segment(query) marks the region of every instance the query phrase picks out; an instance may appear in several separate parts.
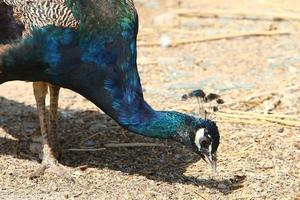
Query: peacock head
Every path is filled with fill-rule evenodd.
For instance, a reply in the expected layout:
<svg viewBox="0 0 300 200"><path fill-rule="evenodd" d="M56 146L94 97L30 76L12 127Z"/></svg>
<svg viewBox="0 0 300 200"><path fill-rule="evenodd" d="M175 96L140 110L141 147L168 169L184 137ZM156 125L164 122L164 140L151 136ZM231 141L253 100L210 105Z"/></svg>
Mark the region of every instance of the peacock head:
<svg viewBox="0 0 300 200"><path fill-rule="evenodd" d="M191 117L186 117L185 124L185 128L180 131L178 135L183 136L181 141L191 148L198 154L202 157L201 158L210 164L212 168L212 173L215 174L216 170L217 153L217 149L219 145L220 135L216 123L208 118L218 111L221 104L224 104L224 100L220 98L220 95L213 93L206 94L203 90L198 89L182 96L182 100L185 101L191 98L196 98L198 102L199 106L199 114L203 113L205 119L198 119Z"/></svg>
<svg viewBox="0 0 300 200"><path fill-rule="evenodd" d="M219 145L220 136L219 133L216 123L210 120L205 120L202 124L197 130L195 134L196 135L193 135L194 139L194 143L193 144L194 148L196 151L201 157L204 160L210 164L212 168L213 174L215 174L216 170L217 153L217 149Z"/></svg>
<svg viewBox="0 0 300 200"><path fill-rule="evenodd" d="M215 174L216 170L217 154L217 150L219 145L220 135L216 123L208 119L202 120L204 119L199 119L192 117L186 117L184 125L177 133L175 139L180 142L184 144L190 148L196 153L205 161L210 164L212 169L212 173Z"/></svg>

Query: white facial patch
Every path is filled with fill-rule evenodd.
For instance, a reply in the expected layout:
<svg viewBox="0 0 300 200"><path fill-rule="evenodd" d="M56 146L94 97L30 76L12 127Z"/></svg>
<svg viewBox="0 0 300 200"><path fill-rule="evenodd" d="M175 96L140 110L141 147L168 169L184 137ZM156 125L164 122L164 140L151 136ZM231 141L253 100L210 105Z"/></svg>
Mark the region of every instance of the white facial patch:
<svg viewBox="0 0 300 200"><path fill-rule="evenodd" d="M200 139L205 137L204 134L204 130L206 129L201 128L203 129L199 129L196 133L195 136L195 140L194 141L199 150L201 149L200 140Z"/></svg>
<svg viewBox="0 0 300 200"><path fill-rule="evenodd" d="M210 153L212 150L212 144L210 144L208 149Z"/></svg>

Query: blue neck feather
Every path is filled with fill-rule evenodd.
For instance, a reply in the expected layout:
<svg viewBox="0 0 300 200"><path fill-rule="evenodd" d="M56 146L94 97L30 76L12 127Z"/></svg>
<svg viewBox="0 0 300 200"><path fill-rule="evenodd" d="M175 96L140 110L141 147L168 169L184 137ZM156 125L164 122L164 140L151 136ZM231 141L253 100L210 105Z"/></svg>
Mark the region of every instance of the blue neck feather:
<svg viewBox="0 0 300 200"><path fill-rule="evenodd" d="M139 134L149 137L164 138L170 138L175 136L178 132L184 125L185 121L185 117L183 114L175 112L163 111L155 111L155 115L153 117L149 118L145 121L138 124L136 124L128 125L128 129Z"/></svg>

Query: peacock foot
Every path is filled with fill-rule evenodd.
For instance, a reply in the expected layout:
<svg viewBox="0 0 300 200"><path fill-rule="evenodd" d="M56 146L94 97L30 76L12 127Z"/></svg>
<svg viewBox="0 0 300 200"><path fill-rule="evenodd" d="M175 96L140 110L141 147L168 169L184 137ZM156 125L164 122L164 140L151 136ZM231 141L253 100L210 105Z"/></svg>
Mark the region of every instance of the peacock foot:
<svg viewBox="0 0 300 200"><path fill-rule="evenodd" d="M42 176L46 173L48 173L53 174L62 178L71 179L71 170L67 169L68 168L58 163L57 157L58 153L52 151L46 143L43 147L42 156L42 161L41 166L37 169L31 174L30 174L29 178L32 179L38 178Z"/></svg>
<svg viewBox="0 0 300 200"><path fill-rule="evenodd" d="M32 173L29 175L29 179L34 179L38 178L42 176L46 173L48 173L52 175L58 176L58 177L70 180L72 180L71 175L71 170L64 166L60 164L59 164L57 160L43 160L43 161L39 167Z"/></svg>

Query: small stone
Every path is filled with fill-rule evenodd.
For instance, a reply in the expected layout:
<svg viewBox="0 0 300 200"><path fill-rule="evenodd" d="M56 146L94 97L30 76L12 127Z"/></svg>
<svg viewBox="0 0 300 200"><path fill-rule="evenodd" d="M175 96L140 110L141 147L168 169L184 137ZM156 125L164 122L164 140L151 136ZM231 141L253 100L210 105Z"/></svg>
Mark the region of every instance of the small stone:
<svg viewBox="0 0 300 200"><path fill-rule="evenodd" d="M88 147L92 147L96 145L95 141L92 140L88 140L84 142L84 146Z"/></svg>
<svg viewBox="0 0 300 200"><path fill-rule="evenodd" d="M68 111L61 111L60 114L62 118L72 118L73 117L73 113L72 113Z"/></svg>
<svg viewBox="0 0 300 200"><path fill-rule="evenodd" d="M218 189L227 189L228 187L228 186L222 183L219 183L217 186Z"/></svg>
<svg viewBox="0 0 300 200"><path fill-rule="evenodd" d="M164 35L160 37L160 46L164 48L167 48L172 46L172 40L170 36Z"/></svg>
<svg viewBox="0 0 300 200"><path fill-rule="evenodd" d="M279 129L278 128L278 133L283 133L284 132L284 128L283 127Z"/></svg>
<svg viewBox="0 0 300 200"><path fill-rule="evenodd" d="M81 165L83 166L79 166L79 169L82 171L86 171L88 169L88 165Z"/></svg>

